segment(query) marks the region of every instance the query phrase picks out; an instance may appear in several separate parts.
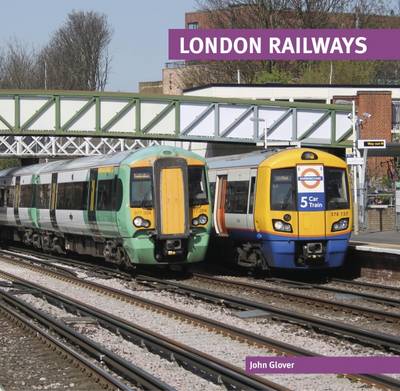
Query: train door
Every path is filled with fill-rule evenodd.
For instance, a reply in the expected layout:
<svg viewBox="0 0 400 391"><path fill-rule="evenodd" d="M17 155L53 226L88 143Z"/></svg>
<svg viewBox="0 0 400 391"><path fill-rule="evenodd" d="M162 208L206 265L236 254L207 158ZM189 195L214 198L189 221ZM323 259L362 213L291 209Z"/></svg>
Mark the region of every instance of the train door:
<svg viewBox="0 0 400 391"><path fill-rule="evenodd" d="M21 177L19 176L17 176L15 180L14 200L14 216L16 224L17 225L21 225L21 223L19 215L19 203L20 197Z"/></svg>
<svg viewBox="0 0 400 391"><path fill-rule="evenodd" d="M57 190L58 174L56 173L52 173L51 176L51 181L50 200L50 204L49 215L52 229L56 231L60 230L59 229L56 218L57 198Z"/></svg>
<svg viewBox="0 0 400 391"><path fill-rule="evenodd" d="M102 235L108 237L113 237L117 236L118 232L115 210L117 206L117 202L120 195L117 186L118 177L117 179L118 169L111 166L112 167L101 167L98 169L97 184L97 194L95 198L91 191L89 199L96 198L96 222ZM89 221L93 221L92 206L90 203L89 214ZM95 189L91 188L91 190L96 191Z"/></svg>
<svg viewBox="0 0 400 391"><path fill-rule="evenodd" d="M89 177L89 181L88 188L89 186L88 197L88 204L87 208L88 220L88 224L93 235L98 237L100 234L97 222L96 210L97 196L98 174L98 168L94 168L90 170Z"/></svg>
<svg viewBox="0 0 400 391"><path fill-rule="evenodd" d="M160 239L164 239L178 237L188 237L189 233L189 205L188 182L188 170L186 161L181 158L163 158L158 160L154 163L155 197L157 229L157 234Z"/></svg>
<svg viewBox="0 0 400 391"><path fill-rule="evenodd" d="M247 220L247 227L250 231L255 229L254 218L255 200L256 188L256 183L257 169L251 169L250 174L248 203Z"/></svg>
<svg viewBox="0 0 400 391"><path fill-rule="evenodd" d="M214 211L213 215L214 217L214 225L217 235L222 236L227 236L228 234L226 227L225 220L225 209L227 189L227 175L226 174L222 175L217 175L216 179Z"/></svg>
<svg viewBox="0 0 400 391"><path fill-rule="evenodd" d="M16 222L14 212L14 203L15 187L16 179L17 178L13 177L6 183L6 194L5 198L6 210L6 216L7 224L10 225L16 225Z"/></svg>
<svg viewBox="0 0 400 391"><path fill-rule="evenodd" d="M247 230L248 196L249 198L249 187L250 169L238 169L230 170L228 174L227 192L225 208L225 222L227 229L240 230Z"/></svg>
<svg viewBox="0 0 400 391"><path fill-rule="evenodd" d="M61 231L62 232L81 235L87 232L87 225L85 221L85 214L87 209L88 189L87 182L88 170L78 170L80 171L66 172L59 172L57 178L57 194L56 217L57 224Z"/></svg>
<svg viewBox="0 0 400 391"><path fill-rule="evenodd" d="M296 169L297 173L297 203L298 215L299 237L306 237L310 238L315 237L325 237L325 204L324 181L324 170L323 165L298 165Z"/></svg>

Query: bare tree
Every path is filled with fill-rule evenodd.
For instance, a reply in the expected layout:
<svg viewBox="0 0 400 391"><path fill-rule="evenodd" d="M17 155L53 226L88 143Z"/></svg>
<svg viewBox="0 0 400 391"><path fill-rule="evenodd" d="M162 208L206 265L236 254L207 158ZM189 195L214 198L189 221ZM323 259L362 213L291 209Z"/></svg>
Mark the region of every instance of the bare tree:
<svg viewBox="0 0 400 391"><path fill-rule="evenodd" d="M110 66L110 58L108 52L108 46L111 40L112 32L105 15L90 11L86 12L82 11L74 11L68 15L66 23L56 31L49 43L42 51L39 59L40 67L43 70L42 77L47 79L42 81L48 88L65 89L102 90L106 87Z"/></svg>
<svg viewBox="0 0 400 391"><path fill-rule="evenodd" d="M343 14L347 1L342 0L289 0L289 7L293 13L293 17L291 19L294 23L293 27L304 28L318 28L337 27L338 23L337 14Z"/></svg>
<svg viewBox="0 0 400 391"><path fill-rule="evenodd" d="M7 47L5 51L1 56L0 67L0 86L3 88L13 88L17 89L28 88L37 88L39 85L37 74L37 55L33 49L30 49L25 45L16 40L7 43Z"/></svg>
<svg viewBox="0 0 400 391"><path fill-rule="evenodd" d="M348 27L363 28L384 28L395 27L391 26L392 22L396 22L394 18L387 18L383 19L378 16L384 16L391 15L390 11L391 11L387 1L381 0L354 0L347 2L345 11L353 15L353 25Z"/></svg>

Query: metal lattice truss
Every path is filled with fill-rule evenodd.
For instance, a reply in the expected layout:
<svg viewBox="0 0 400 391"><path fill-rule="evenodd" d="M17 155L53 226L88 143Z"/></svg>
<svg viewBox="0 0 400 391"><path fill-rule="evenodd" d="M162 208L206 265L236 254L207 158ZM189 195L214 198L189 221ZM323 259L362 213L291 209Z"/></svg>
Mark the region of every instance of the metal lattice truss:
<svg viewBox="0 0 400 391"><path fill-rule="evenodd" d="M0 155L7 157L17 156L20 157L29 157L84 156L99 155L138 149L154 145L159 145L160 141L154 140L118 139L110 138L70 137L29 136L0 136Z"/></svg>
<svg viewBox="0 0 400 391"><path fill-rule="evenodd" d="M303 145L346 146L351 144L352 130L350 117L351 107L347 105L329 105L305 103L280 102L183 96L151 96L123 93L118 93L3 90L0 94L0 118L1 154L11 154L15 151L18 156L33 155L86 155L110 152L148 144L149 140L165 140L209 142L235 142L253 144L263 141L266 133L268 143L302 143Z"/></svg>

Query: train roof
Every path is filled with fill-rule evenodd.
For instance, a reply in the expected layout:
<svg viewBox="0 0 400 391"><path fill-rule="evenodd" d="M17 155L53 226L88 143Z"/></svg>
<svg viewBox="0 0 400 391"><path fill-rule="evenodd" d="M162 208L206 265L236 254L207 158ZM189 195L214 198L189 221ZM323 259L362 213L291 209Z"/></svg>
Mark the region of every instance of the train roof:
<svg viewBox="0 0 400 391"><path fill-rule="evenodd" d="M205 159L197 155L192 152L184 150L180 148L169 146L153 146L136 150L119 152L113 154L92 156L66 160L60 160L20 167L8 168L0 171L0 178L9 177L7 176L40 174L54 172L70 171L82 169L87 169L104 166L117 166L130 157L137 159L142 159L151 156L156 156L161 155L166 151L171 151L193 157L203 161Z"/></svg>
<svg viewBox="0 0 400 391"><path fill-rule="evenodd" d="M79 158L71 160L58 160L45 163L41 163L22 167L16 167L3 170L0 171L0 177L5 177L11 175L27 175L45 173L56 171L66 171L84 168L90 168L105 165L115 165L119 164L129 156L133 151L126 151L108 155L92 156Z"/></svg>
<svg viewBox="0 0 400 391"><path fill-rule="evenodd" d="M243 167L250 167L257 166L266 159L277 152L279 151L275 149L276 150L268 150L256 151L248 153L217 157L207 159L207 163L210 169L222 168Z"/></svg>
<svg viewBox="0 0 400 391"><path fill-rule="evenodd" d="M308 160L307 158L303 159L302 154L307 151L313 152L317 155L317 159L323 159L324 164L331 164L335 166L346 166L346 162L342 159L328 152L311 148L304 147L302 148L277 148L251 152L249 153L224 156L207 159L207 162L210 169L222 169L248 167L259 167L262 163L268 159L268 164L282 164L283 160L288 159L293 162L298 161L298 162L302 161L303 163ZM315 163L322 160L311 160Z"/></svg>

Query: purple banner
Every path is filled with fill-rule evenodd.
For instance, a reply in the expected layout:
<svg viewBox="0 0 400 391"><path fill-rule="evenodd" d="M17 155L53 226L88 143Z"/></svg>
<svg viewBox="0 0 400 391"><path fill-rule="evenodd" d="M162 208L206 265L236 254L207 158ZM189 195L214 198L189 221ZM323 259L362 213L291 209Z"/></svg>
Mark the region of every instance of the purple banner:
<svg viewBox="0 0 400 391"><path fill-rule="evenodd" d="M286 357L247 356L246 359L246 372L254 374L256 373L265 374L346 374L389 374L400 373L400 357Z"/></svg>
<svg viewBox="0 0 400 391"><path fill-rule="evenodd" d="M400 60L400 46L395 44L400 40L400 29L203 29L169 29L169 60L176 60L301 60Z"/></svg>

